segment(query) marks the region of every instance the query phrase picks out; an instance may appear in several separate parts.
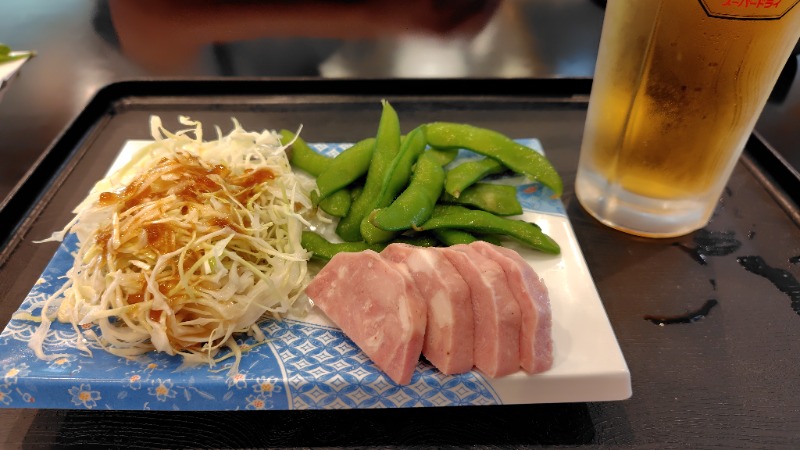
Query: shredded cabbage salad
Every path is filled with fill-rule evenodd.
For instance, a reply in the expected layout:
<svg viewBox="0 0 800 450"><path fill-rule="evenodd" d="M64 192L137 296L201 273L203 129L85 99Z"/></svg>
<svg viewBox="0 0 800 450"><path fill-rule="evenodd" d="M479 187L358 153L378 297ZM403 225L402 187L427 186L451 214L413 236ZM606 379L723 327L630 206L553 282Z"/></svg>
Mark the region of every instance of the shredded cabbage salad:
<svg viewBox="0 0 800 450"><path fill-rule="evenodd" d="M151 130L154 142L141 150L122 169L99 182L84 202L75 209L75 218L62 230L47 240L62 241L68 233L76 233L79 247L64 285L42 305L41 324L29 345L40 358L50 359L61 355L44 355L43 344L53 320L71 323L80 338L76 346L91 354L83 339L91 339L115 356L131 357L155 350L182 357L184 364L214 364L232 356L231 372L237 372L241 351L234 335L245 332L261 341L266 338L257 323L263 316L279 318L307 307L307 301L298 301L310 279L307 264L310 255L300 246L301 231L317 213L308 196L315 181L293 174L285 150L287 146L274 131L246 132L234 118L234 129L225 136L217 128L217 139L204 142L200 123L181 116L180 121L189 128L173 133L164 128L159 117L151 117Z"/></svg>

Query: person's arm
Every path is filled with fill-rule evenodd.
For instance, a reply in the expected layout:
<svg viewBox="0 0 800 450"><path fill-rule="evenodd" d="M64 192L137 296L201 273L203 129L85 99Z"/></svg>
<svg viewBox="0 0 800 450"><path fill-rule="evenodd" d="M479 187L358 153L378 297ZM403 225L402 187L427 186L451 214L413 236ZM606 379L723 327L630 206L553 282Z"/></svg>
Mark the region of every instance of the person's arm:
<svg viewBox="0 0 800 450"><path fill-rule="evenodd" d="M109 0L111 17L123 52L133 60L150 69L160 72L170 72L190 64L203 46L214 43L237 41L268 37L296 37L358 39L397 34L415 33L436 34L473 34L483 28L501 0L413 0L399 1L377 0L307 0L289 1L283 0L245 1L185 0Z"/></svg>

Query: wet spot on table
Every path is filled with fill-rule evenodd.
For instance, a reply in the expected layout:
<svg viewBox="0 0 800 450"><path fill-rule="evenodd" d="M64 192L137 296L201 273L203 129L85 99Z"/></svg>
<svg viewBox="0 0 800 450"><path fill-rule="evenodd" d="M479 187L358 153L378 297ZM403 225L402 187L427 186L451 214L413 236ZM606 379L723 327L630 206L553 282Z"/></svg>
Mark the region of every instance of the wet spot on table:
<svg viewBox="0 0 800 450"><path fill-rule="evenodd" d="M769 266L761 256L744 256L737 259L740 265L750 272L763 277L770 281L776 287L782 292L789 296L792 309L800 316L800 283L792 274L785 270Z"/></svg>
<svg viewBox="0 0 800 450"><path fill-rule="evenodd" d="M684 324L693 323L706 317L710 312L712 308L718 304L717 299L709 299L698 309L683 314L671 316L661 315L645 315L644 319L649 321L657 325L662 326L674 324Z"/></svg>
<svg viewBox="0 0 800 450"><path fill-rule="evenodd" d="M709 256L725 256L731 254L739 249L742 244L736 237L735 231L713 231L702 229L695 233L693 240L695 246L690 246L680 242L671 244L681 249L691 256L697 262L702 265L707 265Z"/></svg>

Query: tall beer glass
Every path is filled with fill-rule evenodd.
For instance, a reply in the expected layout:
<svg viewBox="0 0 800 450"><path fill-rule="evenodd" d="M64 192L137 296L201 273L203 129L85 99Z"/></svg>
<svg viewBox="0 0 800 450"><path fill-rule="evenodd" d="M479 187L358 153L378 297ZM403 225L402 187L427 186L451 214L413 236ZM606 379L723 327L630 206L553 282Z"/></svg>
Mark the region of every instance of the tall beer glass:
<svg viewBox="0 0 800 450"><path fill-rule="evenodd" d="M800 0L608 0L575 187L577 198L587 211L606 225L634 234L652 237L679 236L705 226L783 66L800 38Z"/></svg>

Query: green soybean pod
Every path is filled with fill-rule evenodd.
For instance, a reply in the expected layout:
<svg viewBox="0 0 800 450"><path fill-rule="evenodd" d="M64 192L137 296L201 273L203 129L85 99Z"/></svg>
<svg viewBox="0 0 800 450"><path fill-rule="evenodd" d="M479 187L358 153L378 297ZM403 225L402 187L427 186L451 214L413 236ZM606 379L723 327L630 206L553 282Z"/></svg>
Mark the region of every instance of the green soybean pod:
<svg viewBox="0 0 800 450"><path fill-rule="evenodd" d="M424 138L424 131L420 128L414 128L402 141L399 151L385 174L381 191L375 204L375 209L383 208L391 204L408 184L412 173L412 168L417 161L427 145ZM378 227L371 223L370 219L373 209L362 221L360 228L361 235L365 241L371 243L391 241L395 234L386 229Z"/></svg>
<svg viewBox="0 0 800 450"><path fill-rule="evenodd" d="M351 201L355 201L361 193L363 189L363 185L361 184L357 184L352 186L349 190L351 197Z"/></svg>
<svg viewBox="0 0 800 450"><path fill-rule="evenodd" d="M399 151L400 145L400 130L399 119L396 112L385 99L375 142L375 146L366 176L366 180L362 192L353 202L347 215L341 219L336 229L337 234L345 241L358 241L363 239L361 233L361 224L363 220L376 206L383 187L383 182L392 162Z"/></svg>
<svg viewBox="0 0 800 450"><path fill-rule="evenodd" d="M333 159L325 156L313 150L302 138L291 131L285 129L280 131L281 139L282 143L287 144L291 142L290 159L291 164L315 177L317 177L329 166Z"/></svg>
<svg viewBox="0 0 800 450"><path fill-rule="evenodd" d="M420 128L415 128L401 141L401 145L399 150L385 174L381 190L377 202L379 207L385 206L391 203L396 197L408 184L412 173L412 169L415 164L427 145L424 136L424 131Z"/></svg>
<svg viewBox="0 0 800 450"><path fill-rule="evenodd" d="M436 238L443 244L446 246L450 246L460 244L468 244L477 241L485 241L498 246L502 245L501 240L496 237L498 236L476 233L470 233L462 230L449 228L439 228L439 229L430 230Z"/></svg>
<svg viewBox="0 0 800 450"><path fill-rule="evenodd" d="M425 231L443 228L448 229L459 229L473 232L505 235L514 238L535 249L545 253L556 254L560 253L560 247L554 240L543 232L539 226L528 222L500 217L484 211L474 210L460 206L448 205L443 208L437 207L432 217L417 229Z"/></svg>
<svg viewBox="0 0 800 450"><path fill-rule="evenodd" d="M291 131L285 129L280 131L281 139L283 143L288 143L292 141L290 155L290 163L294 166L316 177L320 175L332 163L333 159L320 154L312 149L304 140ZM343 217L348 212L351 202L351 198L350 193L343 189L332 194L321 200L317 191L312 191L311 195L312 203L317 204L322 210L331 215L337 217Z"/></svg>
<svg viewBox="0 0 800 450"><path fill-rule="evenodd" d="M433 234L440 242L446 246L450 246L462 244L470 244L479 240L472 234L462 230L441 228L432 230L431 230Z"/></svg>
<svg viewBox="0 0 800 450"><path fill-rule="evenodd" d="M334 243L329 241L322 236L314 232L308 231L303 231L301 237L301 246L308 251L312 253L312 258L324 261L328 261L339 252L358 252L366 250L373 250L379 253L386 245L370 245L363 241L353 242Z"/></svg>
<svg viewBox="0 0 800 450"><path fill-rule="evenodd" d="M369 169L375 147L375 138L368 138L358 142L335 157L331 161L327 168L320 173L317 178L317 185L319 192L319 200L322 200L335 192L346 187L363 176Z"/></svg>
<svg viewBox="0 0 800 450"><path fill-rule="evenodd" d="M419 247L434 247L439 246L440 242L435 236L430 233L416 233L412 235L408 235L402 234L397 236L392 242L403 243ZM381 245L380 243L375 245Z"/></svg>
<svg viewBox="0 0 800 450"><path fill-rule="evenodd" d="M522 214L522 207L517 196L517 190L515 186L487 183L476 183L463 191L460 197L456 198L446 192L442 194L440 201L447 204L453 204L474 207L501 216L509 216Z"/></svg>
<svg viewBox="0 0 800 450"><path fill-rule="evenodd" d="M375 210L370 217L370 222L376 227L382 230L393 231L400 231L415 228L430 218L438 199L441 195L444 183L444 169L435 161L427 156L427 152L418 160L409 185L397 198L392 204L385 208Z"/></svg>
<svg viewBox="0 0 800 450"><path fill-rule="evenodd" d="M459 198L462 192L470 186L489 175L501 173L508 169L499 162L492 158L486 157L478 160L467 161L458 165L447 172L445 187L445 191L455 198Z"/></svg>
<svg viewBox="0 0 800 450"><path fill-rule="evenodd" d="M437 149L428 147L425 151L429 158L430 158L438 164L443 167L455 160L458 154L458 149Z"/></svg>
<svg viewBox="0 0 800 450"><path fill-rule="evenodd" d="M319 208L332 216L341 218L347 214L352 203L352 197L351 192L347 189L340 189L319 202L318 204Z"/></svg>
<svg viewBox="0 0 800 450"><path fill-rule="evenodd" d="M513 171L524 175L533 180L540 182L551 189L559 197L563 191L563 183L561 178L549 161L542 155L534 150L518 143L498 132L465 124L442 122L433 122L425 125L426 138L430 146L437 148L463 148L495 159Z"/></svg>

